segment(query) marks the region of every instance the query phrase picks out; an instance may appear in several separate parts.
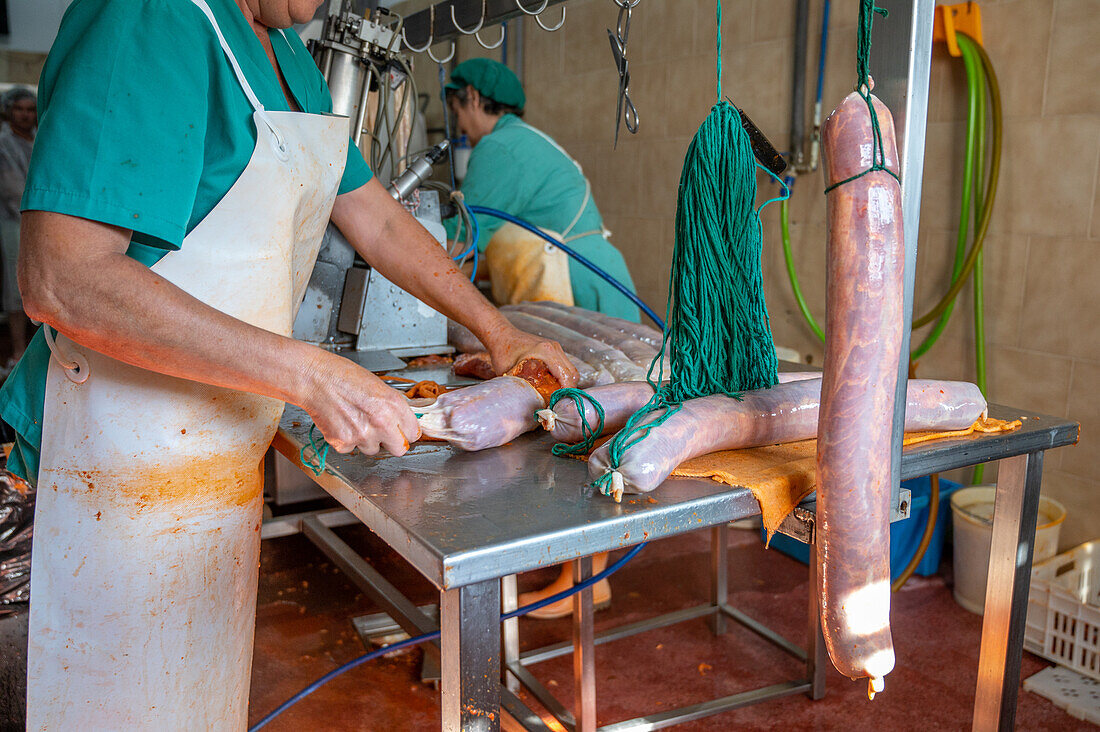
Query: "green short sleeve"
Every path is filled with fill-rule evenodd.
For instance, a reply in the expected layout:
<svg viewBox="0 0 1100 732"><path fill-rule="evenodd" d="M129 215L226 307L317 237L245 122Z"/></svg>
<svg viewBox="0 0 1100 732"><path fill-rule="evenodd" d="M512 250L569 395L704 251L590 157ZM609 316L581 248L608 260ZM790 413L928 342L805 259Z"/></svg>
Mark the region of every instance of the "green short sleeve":
<svg viewBox="0 0 1100 732"><path fill-rule="evenodd" d="M65 52L51 53L43 70L39 126L22 205L24 210L49 210L135 230L135 239L169 248L178 248L187 230L196 199L204 162L204 146L210 108L210 61L222 53L205 17L192 2L79 0L70 7L54 47Z"/></svg>
<svg viewBox="0 0 1100 732"><path fill-rule="evenodd" d="M512 152L507 145L489 135L482 139L471 152L466 175L461 188L466 203L500 210L513 214L524 209L526 200L530 194L527 183L520 173L523 169L518 158ZM479 231L479 250L484 251L492 237L505 222L495 217L476 215ZM457 219L450 219L447 223L448 237L453 238L457 227Z"/></svg>

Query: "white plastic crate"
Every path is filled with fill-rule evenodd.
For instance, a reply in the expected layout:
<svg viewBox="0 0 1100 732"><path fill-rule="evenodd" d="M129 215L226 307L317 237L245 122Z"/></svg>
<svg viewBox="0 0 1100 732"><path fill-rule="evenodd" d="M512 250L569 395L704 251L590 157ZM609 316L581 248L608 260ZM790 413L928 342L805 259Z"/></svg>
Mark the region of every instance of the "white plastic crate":
<svg viewBox="0 0 1100 732"><path fill-rule="evenodd" d="M1032 572L1024 645L1027 650L1100 681L1100 540L1094 540L1035 565Z"/></svg>

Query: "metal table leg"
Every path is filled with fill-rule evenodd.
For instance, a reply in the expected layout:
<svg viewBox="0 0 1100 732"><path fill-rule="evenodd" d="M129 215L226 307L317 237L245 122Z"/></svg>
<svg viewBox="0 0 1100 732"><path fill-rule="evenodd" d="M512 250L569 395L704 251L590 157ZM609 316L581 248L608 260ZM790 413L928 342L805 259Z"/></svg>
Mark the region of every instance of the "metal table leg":
<svg viewBox="0 0 1100 732"><path fill-rule="evenodd" d="M507 669L507 665L519 661L519 618L512 618L502 623L503 643L505 666L504 676L506 688L513 693L518 693L521 685L519 679ZM518 589L517 576L513 574L501 579L502 595L502 614L518 609Z"/></svg>
<svg viewBox="0 0 1100 732"><path fill-rule="evenodd" d="M726 615L719 609L724 605L728 604L728 523L722 523L712 528L711 587L711 603L716 609L709 621L712 631L716 636L725 633L727 629Z"/></svg>
<svg viewBox="0 0 1100 732"><path fill-rule="evenodd" d="M575 686L575 715L576 721L575 732L596 732L596 705L594 619L594 594L591 586L573 595L573 638L574 650L573 654ZM588 556L573 561L573 581L577 585L593 576L592 556Z"/></svg>
<svg viewBox="0 0 1100 732"><path fill-rule="evenodd" d="M500 646L499 613L501 605L500 580L490 580L441 592L442 670L442 729L446 732L500 732Z"/></svg>
<svg viewBox="0 0 1100 732"><path fill-rule="evenodd" d="M1042 451L1000 460L993 524L973 721L973 730L1011 730L1014 726L1022 651L1041 479L1043 456Z"/></svg>
<svg viewBox="0 0 1100 732"><path fill-rule="evenodd" d="M815 535L809 546L808 629L806 663L807 677L810 681L811 687L807 695L813 700L821 699L825 695L828 658L822 631L820 608L817 586L819 572L815 531Z"/></svg>

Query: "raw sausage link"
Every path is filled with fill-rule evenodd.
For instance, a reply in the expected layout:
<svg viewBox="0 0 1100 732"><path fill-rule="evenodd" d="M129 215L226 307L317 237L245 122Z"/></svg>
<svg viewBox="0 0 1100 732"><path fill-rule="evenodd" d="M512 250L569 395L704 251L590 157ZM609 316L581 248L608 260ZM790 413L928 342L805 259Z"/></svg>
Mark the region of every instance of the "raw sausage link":
<svg viewBox="0 0 1100 732"><path fill-rule="evenodd" d="M597 312L551 302L541 302L542 305L567 312L573 312L584 316L596 322L611 328L626 336L632 337L657 349L662 347L663 335L660 331L649 326L629 321Z"/></svg>
<svg viewBox="0 0 1100 732"><path fill-rule="evenodd" d="M891 428L903 330L904 242L900 185L889 172L879 170L848 181L872 167L875 143L871 116L865 99L853 91L832 113L822 128L826 186L848 180L827 194L826 342L817 449L818 512L817 527L818 588L824 638L834 667L851 679L869 677L869 693L880 691L895 661L889 622L890 596L889 537L891 478ZM884 160L890 171L898 171L894 124L888 108L871 96L877 116Z"/></svg>
<svg viewBox="0 0 1100 732"><path fill-rule="evenodd" d="M620 351L608 345L541 318L515 311L503 311L504 316L520 330L558 342L565 351L596 368L603 367L618 381L644 380L645 376L644 370L632 362Z"/></svg>
<svg viewBox="0 0 1100 732"><path fill-rule="evenodd" d="M431 404L413 406L424 436L443 440L466 451L475 451L501 446L538 425L531 416L546 404L537 390L524 379L512 376L501 376L488 381L443 394Z"/></svg>
<svg viewBox="0 0 1100 732"><path fill-rule="evenodd" d="M462 353L454 359L452 370L458 376L466 376L485 380L489 380L497 376L492 364L490 355L486 352L479 352L475 353Z"/></svg>
<svg viewBox="0 0 1100 732"><path fill-rule="evenodd" d="M639 367L648 370L657 353L657 349L632 337L597 322L581 311L570 311L549 307L545 303L529 302L505 307L501 310L512 310L529 314L568 328L580 334L604 343L617 349Z"/></svg>
<svg viewBox="0 0 1100 732"><path fill-rule="evenodd" d="M771 388L744 392L741 402L721 395L688 400L679 411L662 424L651 429L644 441L625 451L617 471L627 492L647 492L656 488L682 463L692 458L718 451L764 446L814 438L818 428L821 379L809 379L780 384ZM944 431L966 429L986 411L986 402L977 386L966 382L911 380L907 389L906 431ZM601 403L607 413L613 397L626 395L633 404L644 395L639 387L626 394L626 388L635 385L621 384L590 391L608 395ZM589 462L589 473L594 479L608 470L608 448L603 446L594 451ZM565 434L564 416L559 416L558 425ZM579 440L580 428L569 432L569 436L578 435L574 442ZM554 407L564 412L564 401ZM648 422L660 416L654 413ZM594 413L589 412L594 425Z"/></svg>
<svg viewBox="0 0 1100 732"><path fill-rule="evenodd" d="M601 387L586 389L586 393L600 404L604 411L604 428L599 436L616 432L625 425L630 416L644 405L653 395L653 389L648 382L631 381ZM583 440L582 423L574 401L562 400L551 409L541 410L537 415L540 423L557 441L572 444ZM820 378L820 372L780 372L778 378L780 383ZM589 401L583 401L586 417L590 425L595 426L598 422L598 415Z"/></svg>
<svg viewBox="0 0 1100 732"><path fill-rule="evenodd" d="M490 355L486 352L463 353L456 357L453 364L453 372L459 376L467 376L484 380L489 380L497 376L492 364ZM578 386L583 389L614 382L614 378L604 369L597 369L591 366L570 354L565 354L578 372Z"/></svg>

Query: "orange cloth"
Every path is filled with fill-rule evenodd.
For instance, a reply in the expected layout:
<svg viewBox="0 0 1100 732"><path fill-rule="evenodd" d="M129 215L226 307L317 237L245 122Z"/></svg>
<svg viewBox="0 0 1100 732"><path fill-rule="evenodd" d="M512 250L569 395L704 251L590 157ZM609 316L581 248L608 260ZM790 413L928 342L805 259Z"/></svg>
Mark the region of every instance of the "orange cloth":
<svg viewBox="0 0 1100 732"><path fill-rule="evenodd" d="M680 465L671 475L678 477L707 478L728 485L748 488L760 504L763 523L769 538L787 516L816 486L816 439L770 446L717 452L694 458ZM966 437L979 433L1009 432L1021 427L1020 420L1008 421L981 417L967 430L943 432L923 432L906 434L903 444L907 446L933 440Z"/></svg>
<svg viewBox="0 0 1100 732"><path fill-rule="evenodd" d="M816 483L816 439L770 446L717 452L694 458L680 465L671 475L678 477L706 478L729 485L749 488L760 505L763 523L769 537L801 500L814 490Z"/></svg>

